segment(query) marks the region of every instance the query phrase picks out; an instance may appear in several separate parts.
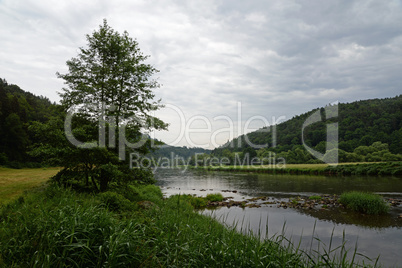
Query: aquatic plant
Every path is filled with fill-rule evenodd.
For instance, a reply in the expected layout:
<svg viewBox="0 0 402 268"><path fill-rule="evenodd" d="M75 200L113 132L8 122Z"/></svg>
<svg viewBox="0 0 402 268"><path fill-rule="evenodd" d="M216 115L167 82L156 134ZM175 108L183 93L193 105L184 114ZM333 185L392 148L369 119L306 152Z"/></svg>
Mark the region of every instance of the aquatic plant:
<svg viewBox="0 0 402 268"><path fill-rule="evenodd" d="M367 214L383 214L389 212L389 206L385 200L380 196L376 194L354 191L350 191L352 192L347 192L342 194L339 199L339 202L348 208L353 210L359 212Z"/></svg>
<svg viewBox="0 0 402 268"><path fill-rule="evenodd" d="M207 194L206 199L211 202L219 202L223 201L223 197L221 193L215 193L211 194Z"/></svg>

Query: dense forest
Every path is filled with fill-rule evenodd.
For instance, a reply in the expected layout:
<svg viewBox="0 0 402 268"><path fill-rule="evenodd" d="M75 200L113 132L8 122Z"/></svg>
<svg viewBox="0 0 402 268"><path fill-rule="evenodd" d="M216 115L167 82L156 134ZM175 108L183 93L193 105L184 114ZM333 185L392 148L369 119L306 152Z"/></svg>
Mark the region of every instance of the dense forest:
<svg viewBox="0 0 402 268"><path fill-rule="evenodd" d="M28 155L27 153L31 145L36 142L35 135L28 129L33 122L46 122L51 117L61 112L60 106L53 103L47 98L42 96L37 96L23 90L16 85L8 84L6 80L0 78L0 165L19 166L21 162L27 163L38 161L33 157Z"/></svg>
<svg viewBox="0 0 402 268"><path fill-rule="evenodd" d="M254 132L239 137L212 151L213 156L230 158L232 165L237 155L240 160L246 153L251 158L257 156L261 158L277 157L283 157L287 163L320 163L302 146L302 127L307 118L319 110L323 120L306 127L304 131L304 140L307 145L319 152L326 153L326 132L328 123L338 122L339 132L339 162L384 161L397 161L402 159L402 94L393 98L364 100L350 103L339 103L338 108L338 116L325 121L325 107L315 109L274 126L266 127ZM265 148L257 148L253 145L263 145L266 144ZM277 146L272 146L273 140ZM272 133L276 133L274 140Z"/></svg>

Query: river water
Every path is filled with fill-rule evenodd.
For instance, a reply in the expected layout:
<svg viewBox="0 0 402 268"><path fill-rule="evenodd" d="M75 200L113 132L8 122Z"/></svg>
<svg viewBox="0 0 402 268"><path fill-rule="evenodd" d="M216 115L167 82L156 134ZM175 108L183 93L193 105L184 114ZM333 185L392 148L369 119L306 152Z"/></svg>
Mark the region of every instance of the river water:
<svg viewBox="0 0 402 268"><path fill-rule="evenodd" d="M177 169L158 169L155 174L157 179L157 185L161 187L163 193L167 196L175 194L188 194L200 196L205 196L210 193L221 193L225 197L229 197L235 201L241 201L256 197L266 196L273 201L268 204L260 203L261 207L253 208L229 207L223 207L201 211L204 215L209 215L230 226L235 226L240 231L246 232L250 231L263 238L277 236L283 234L306 252L325 249L329 252L329 244L333 249L344 244L349 251L348 256L352 257L357 243L357 252L374 260L380 255L379 262L386 267L402 267L402 220L399 216L402 212L402 206L392 207L388 215L378 216L371 216L338 209L302 209L278 207L274 201L285 201L298 196L306 197L314 195L335 194L353 190L366 191L378 193L387 198L402 199L402 178L390 177L361 177L357 176L337 177L290 175L278 175L220 172L209 172L189 170L185 171ZM356 258L367 263L369 260L357 254ZM341 253L338 249L334 254Z"/></svg>

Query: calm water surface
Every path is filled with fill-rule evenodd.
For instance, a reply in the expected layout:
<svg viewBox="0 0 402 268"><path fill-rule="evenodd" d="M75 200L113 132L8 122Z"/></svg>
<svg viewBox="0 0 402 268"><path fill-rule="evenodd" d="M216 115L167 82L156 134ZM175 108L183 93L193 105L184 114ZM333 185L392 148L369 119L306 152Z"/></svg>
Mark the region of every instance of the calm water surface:
<svg viewBox="0 0 402 268"><path fill-rule="evenodd" d="M402 207L393 208L389 214L384 216L371 216L337 210L315 210L278 208L275 204L269 204L256 208L224 207L212 210L204 210L202 214L211 215L227 225L236 225L239 230L249 230L264 237L270 237L284 233L287 238L291 238L294 243L300 243L304 250L316 250L320 247L328 248L332 236L332 248L339 246L345 241L352 254L357 241L359 253L374 259L380 255L380 263L386 267L402 267L402 219L397 217L402 213ZM171 169L159 169L156 173L157 183L167 197L173 194L194 194L198 196L204 196L210 193L221 192L224 197L232 197L234 201L239 201L254 197L268 196L277 200L287 200L292 197L326 194L340 194L345 191L354 190L376 192L386 197L402 199L402 179L393 177L341 177L278 175L269 175L241 173L186 171ZM312 237L318 238L321 242Z"/></svg>

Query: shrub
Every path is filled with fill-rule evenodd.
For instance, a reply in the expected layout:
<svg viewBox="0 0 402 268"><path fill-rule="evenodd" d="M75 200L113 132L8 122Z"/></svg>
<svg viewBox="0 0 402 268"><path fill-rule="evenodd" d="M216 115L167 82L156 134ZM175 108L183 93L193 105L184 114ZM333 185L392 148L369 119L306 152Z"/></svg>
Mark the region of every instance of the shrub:
<svg viewBox="0 0 402 268"><path fill-rule="evenodd" d="M389 209L389 205L385 202L381 196L375 194L353 191L344 193L340 196L339 202L346 206L346 207L355 211L367 214L380 214L387 213Z"/></svg>
<svg viewBox="0 0 402 268"><path fill-rule="evenodd" d="M159 187L158 187L154 185L142 185L136 184L138 185L130 185L127 187L122 188L117 191L123 195L123 196L131 201L135 202L142 201L150 201L154 203L159 204L163 201L162 200L163 195Z"/></svg>
<svg viewBox="0 0 402 268"><path fill-rule="evenodd" d="M114 211L131 210L135 208L131 202L126 198L122 195L115 192L104 192L99 195L101 200L110 210Z"/></svg>

